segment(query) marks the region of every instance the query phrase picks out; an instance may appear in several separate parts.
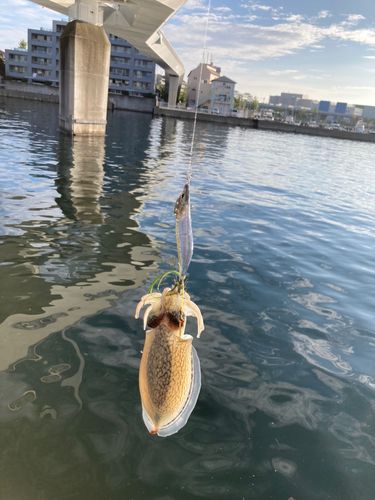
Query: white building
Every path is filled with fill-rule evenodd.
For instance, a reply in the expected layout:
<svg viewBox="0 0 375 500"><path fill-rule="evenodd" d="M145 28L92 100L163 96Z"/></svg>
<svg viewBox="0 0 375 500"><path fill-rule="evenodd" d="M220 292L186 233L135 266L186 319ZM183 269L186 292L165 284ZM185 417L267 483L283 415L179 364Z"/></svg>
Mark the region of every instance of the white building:
<svg viewBox="0 0 375 500"><path fill-rule="evenodd" d="M214 108L217 108L221 114L228 114L232 108L236 82L225 76L220 76L221 69L205 63L201 63L198 67L191 71L188 76L187 87L187 107L195 108L197 102L197 107L206 109L212 112ZM197 95L199 90L199 98Z"/></svg>
<svg viewBox="0 0 375 500"><path fill-rule="evenodd" d="M212 112L214 108L218 109L220 114L228 114L233 107L234 89L236 83L232 80L225 76L223 76L213 80L212 88L212 93L210 107L210 111Z"/></svg>
<svg viewBox="0 0 375 500"><path fill-rule="evenodd" d="M219 67L215 67L205 63L201 63L198 67L191 71L188 76L187 85L187 107L194 108L196 107L196 102L198 99L198 107L210 107L210 103L212 92L212 82L220 76L221 69ZM199 96L197 100L198 87L199 89Z"/></svg>

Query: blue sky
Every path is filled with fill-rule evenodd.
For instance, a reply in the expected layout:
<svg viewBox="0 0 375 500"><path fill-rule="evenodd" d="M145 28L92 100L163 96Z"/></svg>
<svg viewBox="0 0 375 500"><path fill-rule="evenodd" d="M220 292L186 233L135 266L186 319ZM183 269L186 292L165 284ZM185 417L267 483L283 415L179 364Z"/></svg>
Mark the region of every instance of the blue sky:
<svg viewBox="0 0 375 500"><path fill-rule="evenodd" d="M256 95L261 101L268 101L269 96L283 92L296 92L306 94L311 98L362 104L375 105L375 0L323 0L308 1L286 0L261 2L245 0L211 0L211 6L206 45L207 53L212 54L214 64L221 67L222 73L236 81L238 90ZM168 22L162 29L184 63L186 74L202 60L208 0L189 0ZM52 20L62 18L59 14L44 9L26 0L0 0L0 49L10 48L16 45L21 38L26 38L28 27L50 27Z"/></svg>

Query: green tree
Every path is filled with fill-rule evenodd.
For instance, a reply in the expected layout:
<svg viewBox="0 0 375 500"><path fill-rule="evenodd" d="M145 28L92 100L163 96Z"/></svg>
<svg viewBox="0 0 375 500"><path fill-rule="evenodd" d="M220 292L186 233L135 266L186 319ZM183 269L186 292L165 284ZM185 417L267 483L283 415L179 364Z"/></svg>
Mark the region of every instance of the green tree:
<svg viewBox="0 0 375 500"><path fill-rule="evenodd" d="M257 110L259 105L259 102L257 98L258 97L254 97L250 105L250 109L251 111L255 111Z"/></svg>
<svg viewBox="0 0 375 500"><path fill-rule="evenodd" d="M178 102L181 103L185 103L186 101L186 88L185 86L184 90L181 90L178 98Z"/></svg>
<svg viewBox="0 0 375 500"><path fill-rule="evenodd" d="M22 49L27 49L27 43L23 38L22 41L21 39L17 48Z"/></svg>
<svg viewBox="0 0 375 500"><path fill-rule="evenodd" d="M307 114L305 109L301 109L298 113L298 118L302 120L306 120L307 118Z"/></svg>
<svg viewBox="0 0 375 500"><path fill-rule="evenodd" d="M241 100L240 96L234 97L233 100L233 108L237 109L241 109Z"/></svg>
<svg viewBox="0 0 375 500"><path fill-rule="evenodd" d="M312 111L312 119L315 120L316 120L318 114L318 110L315 106Z"/></svg>
<svg viewBox="0 0 375 500"><path fill-rule="evenodd" d="M160 99L162 100L166 100L167 96L166 88L165 85L161 85L157 88L159 91L160 95Z"/></svg>

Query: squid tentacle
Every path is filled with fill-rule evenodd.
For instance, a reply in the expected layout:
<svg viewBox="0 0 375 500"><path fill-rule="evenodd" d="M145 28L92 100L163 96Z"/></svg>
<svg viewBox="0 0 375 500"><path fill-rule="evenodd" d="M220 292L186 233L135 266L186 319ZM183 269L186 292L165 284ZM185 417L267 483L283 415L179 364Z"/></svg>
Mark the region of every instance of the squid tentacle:
<svg viewBox="0 0 375 500"><path fill-rule="evenodd" d="M197 318L197 326L198 330L197 337L199 338L201 333L204 329L204 323L202 315L200 310L198 306L192 301L188 299L185 299L184 303L183 310L186 316L193 316Z"/></svg>
<svg viewBox="0 0 375 500"><path fill-rule="evenodd" d="M147 304L152 304L152 305L159 302L161 297L161 293L151 293L153 294L148 294L143 296L137 306L135 315L135 319L138 319L140 310Z"/></svg>

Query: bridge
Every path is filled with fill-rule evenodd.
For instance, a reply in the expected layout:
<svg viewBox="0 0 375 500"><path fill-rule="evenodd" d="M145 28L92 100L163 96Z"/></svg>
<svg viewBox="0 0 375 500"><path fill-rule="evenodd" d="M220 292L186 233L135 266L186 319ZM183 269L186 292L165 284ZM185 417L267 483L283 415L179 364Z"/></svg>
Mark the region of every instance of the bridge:
<svg viewBox="0 0 375 500"><path fill-rule="evenodd" d="M76 23L74 28L63 32L60 41L60 128L69 134L105 134L105 114L107 105L108 74L110 57L103 31L124 39L165 70L169 104L173 106L176 102L179 88L184 77L184 65L160 29L187 0L30 0L33 2L67 16ZM90 108L87 103L95 99L97 109L92 113L77 102L78 97L86 102L85 107ZM81 68L87 65L87 61L98 60L96 68L86 68L83 75ZM102 99L98 99L98 87L102 88ZM102 109L98 116L98 106ZM100 67L102 75L98 77ZM82 90L77 92L77 88Z"/></svg>

